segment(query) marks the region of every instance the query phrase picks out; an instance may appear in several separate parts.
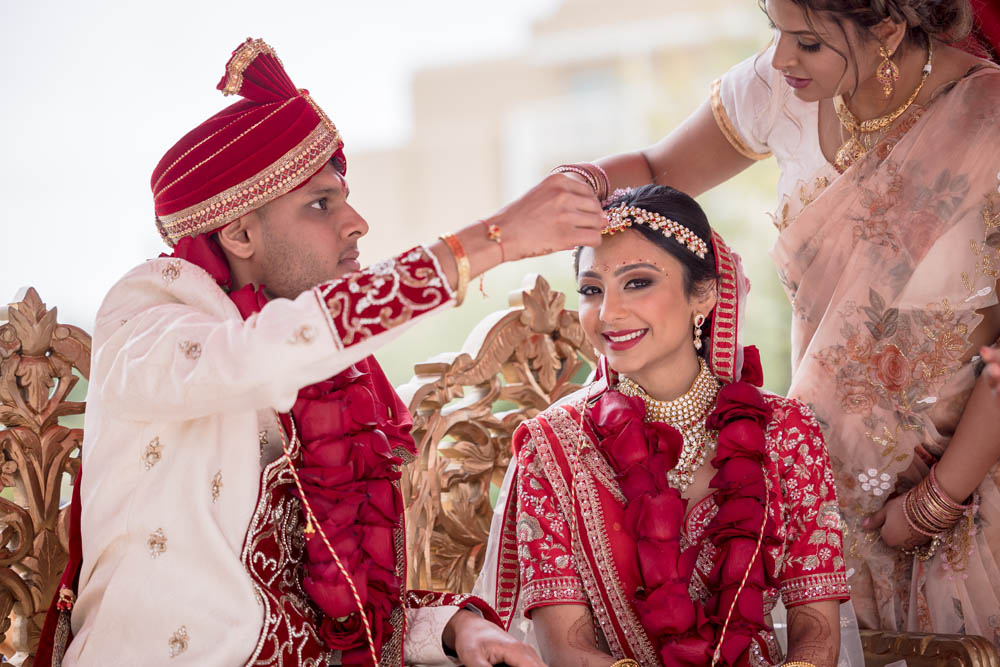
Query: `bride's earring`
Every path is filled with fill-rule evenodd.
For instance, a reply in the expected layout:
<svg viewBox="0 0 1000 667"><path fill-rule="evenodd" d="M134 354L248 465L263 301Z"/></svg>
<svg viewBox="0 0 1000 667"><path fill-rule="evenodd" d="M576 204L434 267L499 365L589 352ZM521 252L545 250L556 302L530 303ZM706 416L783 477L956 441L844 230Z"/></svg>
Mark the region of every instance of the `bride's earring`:
<svg viewBox="0 0 1000 667"><path fill-rule="evenodd" d="M696 350L700 350L703 346L702 339L702 326L706 319L705 315L698 313L694 319L694 333L693 342Z"/></svg>
<svg viewBox="0 0 1000 667"><path fill-rule="evenodd" d="M876 78L882 85L884 98L890 99L894 91L895 82L899 80L900 74L898 66L891 60L891 53L884 45L880 45L880 53L883 59L880 63L876 71Z"/></svg>

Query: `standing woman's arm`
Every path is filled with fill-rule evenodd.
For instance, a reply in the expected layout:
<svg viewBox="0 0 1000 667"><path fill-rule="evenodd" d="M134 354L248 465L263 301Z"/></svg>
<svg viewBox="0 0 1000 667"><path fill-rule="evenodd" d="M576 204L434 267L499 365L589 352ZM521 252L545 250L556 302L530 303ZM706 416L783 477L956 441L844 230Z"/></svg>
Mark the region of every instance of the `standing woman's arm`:
<svg viewBox="0 0 1000 667"><path fill-rule="evenodd" d="M710 102L706 101L676 129L655 144L637 151L618 154L598 160L597 164L607 173L611 189L655 183L673 187L692 196L697 196L740 173L756 161L737 150L723 132L717 122Z"/></svg>

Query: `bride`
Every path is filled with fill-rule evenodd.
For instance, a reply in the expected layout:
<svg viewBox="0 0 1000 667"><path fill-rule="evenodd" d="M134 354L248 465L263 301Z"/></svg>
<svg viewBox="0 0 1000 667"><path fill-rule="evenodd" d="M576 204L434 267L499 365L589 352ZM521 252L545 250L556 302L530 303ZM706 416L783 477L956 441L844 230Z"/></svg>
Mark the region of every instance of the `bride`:
<svg viewBox="0 0 1000 667"><path fill-rule="evenodd" d="M620 194L606 208L609 221L600 247L579 249L576 261L582 327L601 357L596 380L575 395L521 425L513 436L516 458L508 472L492 528L486 566L477 584L513 631L536 643L548 665L836 665L840 642L839 605L848 598L840 523L831 468L817 422L802 403L759 391L762 377L757 349L737 345L747 284L737 257L711 229L702 210L690 197L669 187L650 185ZM783 657L769 615L780 598L787 608L788 654Z"/></svg>

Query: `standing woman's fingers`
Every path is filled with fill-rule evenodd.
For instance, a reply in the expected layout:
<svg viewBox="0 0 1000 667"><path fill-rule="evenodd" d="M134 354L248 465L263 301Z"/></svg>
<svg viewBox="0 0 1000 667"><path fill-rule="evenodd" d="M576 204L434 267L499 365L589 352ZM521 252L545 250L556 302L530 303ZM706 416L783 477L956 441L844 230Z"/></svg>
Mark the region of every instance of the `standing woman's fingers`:
<svg viewBox="0 0 1000 667"><path fill-rule="evenodd" d="M885 522L887 511L886 505L882 507L882 508L862 521L862 528L869 530L877 530L881 528Z"/></svg>

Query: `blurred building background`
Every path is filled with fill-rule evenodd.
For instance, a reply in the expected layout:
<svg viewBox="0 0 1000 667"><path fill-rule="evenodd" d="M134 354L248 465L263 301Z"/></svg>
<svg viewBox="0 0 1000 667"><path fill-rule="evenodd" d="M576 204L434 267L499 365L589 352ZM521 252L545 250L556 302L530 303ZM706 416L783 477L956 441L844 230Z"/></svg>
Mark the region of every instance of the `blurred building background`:
<svg viewBox="0 0 1000 667"><path fill-rule="evenodd" d="M565 0L548 15L534 23L527 48L514 56L419 70L414 76L412 136L404 144L383 150L347 153L353 203L374 226L362 249L367 257L379 256L421 242L485 216L536 184L557 164L592 160L611 153L640 148L661 138L708 98L710 83L730 67L761 49L770 37L757 5L750 1L706 0L696 3L655 0L618 0L612 7L600 0ZM743 339L763 349L766 388L783 393L789 382L788 306L767 254L776 234L766 213L775 207L776 166L766 161L699 199L711 221L742 256L754 287L750 320ZM485 278L486 299L481 299L473 285L463 308L439 316L378 354L396 385L409 378L413 364L441 351L459 349L465 335L484 314L507 306L507 293L519 287L525 273L539 272L568 296L567 302L575 309L577 300L569 253L501 266Z"/></svg>

